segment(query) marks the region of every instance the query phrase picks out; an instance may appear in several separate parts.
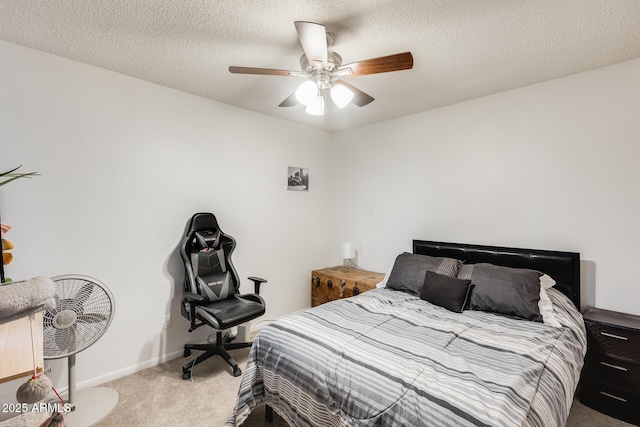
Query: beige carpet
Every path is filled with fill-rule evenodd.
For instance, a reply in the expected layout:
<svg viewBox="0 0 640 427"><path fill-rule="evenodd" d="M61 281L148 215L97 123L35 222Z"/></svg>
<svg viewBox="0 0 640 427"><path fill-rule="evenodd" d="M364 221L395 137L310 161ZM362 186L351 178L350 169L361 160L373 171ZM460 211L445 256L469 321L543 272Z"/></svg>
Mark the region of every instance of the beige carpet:
<svg viewBox="0 0 640 427"><path fill-rule="evenodd" d="M159 427L194 426L221 427L232 414L241 377L233 377L230 373L230 368L219 358L210 359L195 368L193 381L181 380L181 366L187 359L179 358L174 360L107 383L103 385L117 390L120 395L119 403L111 413L93 426L98 427L119 427L124 426ZM576 401L573 406L566 427L625 427L631 425L606 416L590 409ZM44 418L44 414L28 414L0 423L0 427L36 427ZM273 423L267 423L264 418L264 406L254 409L244 427L278 427L283 421L275 415ZM241 367L245 367L248 348L231 352Z"/></svg>

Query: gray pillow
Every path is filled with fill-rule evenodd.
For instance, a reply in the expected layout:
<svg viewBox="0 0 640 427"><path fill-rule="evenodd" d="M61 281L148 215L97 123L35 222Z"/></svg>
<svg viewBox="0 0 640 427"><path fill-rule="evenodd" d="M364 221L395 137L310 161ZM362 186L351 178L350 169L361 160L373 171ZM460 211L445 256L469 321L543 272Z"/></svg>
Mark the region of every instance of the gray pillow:
<svg viewBox="0 0 640 427"><path fill-rule="evenodd" d="M538 306L540 291L540 273L533 270L512 268L483 263L464 265L459 269L457 277L461 279L470 279L473 287L470 299L469 309L508 315L538 322L543 320Z"/></svg>
<svg viewBox="0 0 640 427"><path fill-rule="evenodd" d="M425 280L426 272L430 271L455 278L462 261L443 257L435 257L413 254L405 252L397 257L387 283L385 287L406 292L416 295L420 295Z"/></svg>

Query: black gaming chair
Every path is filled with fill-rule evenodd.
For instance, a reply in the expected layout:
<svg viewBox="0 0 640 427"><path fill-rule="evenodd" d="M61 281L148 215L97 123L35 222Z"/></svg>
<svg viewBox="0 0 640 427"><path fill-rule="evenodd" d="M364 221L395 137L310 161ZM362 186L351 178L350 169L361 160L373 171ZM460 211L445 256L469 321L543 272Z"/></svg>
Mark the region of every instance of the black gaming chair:
<svg viewBox="0 0 640 427"><path fill-rule="evenodd" d="M242 372L227 350L250 347L252 343L232 343L228 335L222 336L222 331L241 324L263 315L265 311L265 302L259 295L259 288L266 280L255 277L248 277L254 282L255 294L239 295L240 280L230 259L236 244L234 239L221 231L214 215L210 213L196 213L190 220L185 236L180 245L180 251L185 267L185 277L182 304L182 313L190 322L190 332L203 325L208 325L217 331L216 342L212 344L186 344L184 348L184 356L189 358L192 349L206 351L192 361L184 365L182 379L190 379L194 366L215 355L221 355L233 369L233 376L240 376Z"/></svg>

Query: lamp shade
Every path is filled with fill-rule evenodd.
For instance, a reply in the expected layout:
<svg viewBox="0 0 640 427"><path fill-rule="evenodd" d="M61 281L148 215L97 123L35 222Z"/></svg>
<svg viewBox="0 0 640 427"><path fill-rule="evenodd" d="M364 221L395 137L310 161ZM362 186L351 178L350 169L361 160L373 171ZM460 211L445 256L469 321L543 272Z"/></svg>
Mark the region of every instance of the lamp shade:
<svg viewBox="0 0 640 427"><path fill-rule="evenodd" d="M342 252L342 258L345 259L352 259L356 257L356 250L355 243L353 242L343 242L341 246Z"/></svg>
<svg viewBox="0 0 640 427"><path fill-rule="evenodd" d="M320 95L318 95L313 103L307 106L305 110L308 114L312 115L321 116L324 114L324 97Z"/></svg>
<svg viewBox="0 0 640 427"><path fill-rule="evenodd" d="M310 105L315 101L318 94L318 87L316 83L310 80L303 82L295 91L295 96L299 103L306 106Z"/></svg>
<svg viewBox="0 0 640 427"><path fill-rule="evenodd" d="M350 103L354 96L354 93L350 89L343 85L338 83L333 86L330 91L331 98L337 107L341 109L345 107Z"/></svg>

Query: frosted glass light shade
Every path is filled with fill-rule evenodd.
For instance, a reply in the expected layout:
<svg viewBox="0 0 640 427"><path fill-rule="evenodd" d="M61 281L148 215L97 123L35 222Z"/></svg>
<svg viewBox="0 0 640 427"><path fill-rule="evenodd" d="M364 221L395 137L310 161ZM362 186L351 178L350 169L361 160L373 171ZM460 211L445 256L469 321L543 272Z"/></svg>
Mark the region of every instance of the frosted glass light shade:
<svg viewBox="0 0 640 427"><path fill-rule="evenodd" d="M330 93L332 99L336 106L341 109L345 107L350 103L354 96L354 93L350 89L343 85L338 83L331 88Z"/></svg>
<svg viewBox="0 0 640 427"><path fill-rule="evenodd" d="M316 83L312 81L308 80L303 83L297 88L295 92L295 96L299 103L303 105L308 106L312 104L316 99L318 95L318 88Z"/></svg>
<svg viewBox="0 0 640 427"><path fill-rule="evenodd" d="M356 257L356 250L355 243L353 242L343 242L341 246L342 250L342 258L345 259L352 259Z"/></svg>
<svg viewBox="0 0 640 427"><path fill-rule="evenodd" d="M306 113L307 113L311 115L322 116L324 113L324 97L321 96L317 96L314 102L306 107Z"/></svg>

